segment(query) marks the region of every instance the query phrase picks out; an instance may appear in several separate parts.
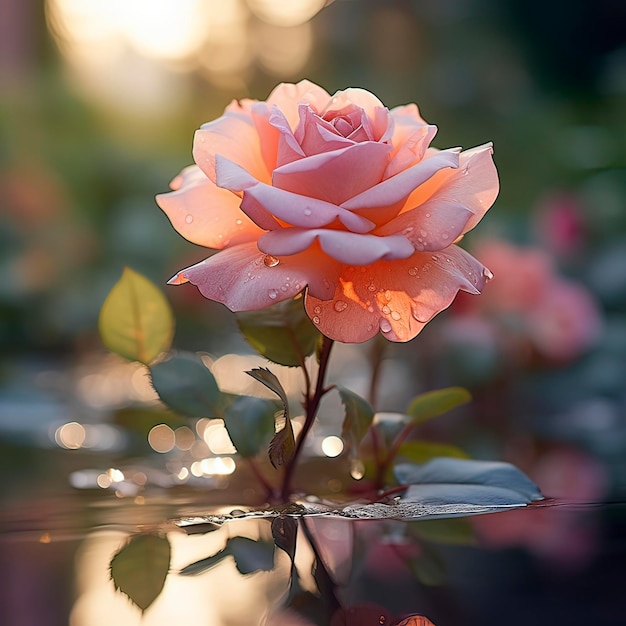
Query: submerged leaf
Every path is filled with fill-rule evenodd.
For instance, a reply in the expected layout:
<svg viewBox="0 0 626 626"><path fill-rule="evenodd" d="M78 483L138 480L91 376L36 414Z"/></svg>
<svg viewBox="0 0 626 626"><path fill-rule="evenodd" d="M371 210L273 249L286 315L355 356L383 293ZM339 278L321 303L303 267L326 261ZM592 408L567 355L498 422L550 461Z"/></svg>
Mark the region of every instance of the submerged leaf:
<svg viewBox="0 0 626 626"><path fill-rule="evenodd" d="M368 402L357 394L344 387L337 387L345 411L345 415L342 427L342 437L350 450L351 456L355 457L357 453L361 441L370 427L374 418L374 411Z"/></svg>
<svg viewBox="0 0 626 626"><path fill-rule="evenodd" d="M142 275L126 267L120 279L113 287L102 305L99 318L99 330L104 345L110 350L131 361L139 361L145 364L151 363L160 353L169 349L173 337L174 327L174 317L169 303L158 287Z"/></svg>
<svg viewBox="0 0 626 626"><path fill-rule="evenodd" d="M295 451L295 438L291 421L289 415L288 399L286 393L277 377L269 370L265 368L256 368L246 372L246 373L262 383L279 397L283 405L283 410L275 413L275 434L270 443L269 448L269 457L270 461L275 468L286 464L292 457Z"/></svg>
<svg viewBox="0 0 626 626"><path fill-rule="evenodd" d="M127 544L112 558L110 565L110 573L116 589L121 591L129 597L131 601L144 611L150 606L162 591L170 566L171 547L167 538L159 535L151 534L140 534L131 537Z"/></svg>
<svg viewBox="0 0 626 626"><path fill-rule="evenodd" d="M283 550L290 558L293 564L295 557L296 545L298 526L298 522L292 517L281 516L274 519L271 526L273 539L277 547Z"/></svg>
<svg viewBox="0 0 626 626"><path fill-rule="evenodd" d="M313 353L320 334L311 321L304 310L302 297L284 301L262 310L236 313L236 317L240 330L246 339L254 349L267 359L276 363L287 366L298 366L302 364L305 357Z"/></svg>
<svg viewBox="0 0 626 626"><path fill-rule="evenodd" d="M213 555L192 563L186 566L179 571L179 575L188 576L198 575L217 565L218 563L231 554L227 545L224 549Z"/></svg>
<svg viewBox="0 0 626 626"><path fill-rule="evenodd" d="M214 417L219 414L217 408L220 397L220 391L213 375L197 354L183 352L174 355L169 359L153 365L150 369L153 386L161 399L168 407L181 414L190 417Z"/></svg>
<svg viewBox="0 0 626 626"><path fill-rule="evenodd" d="M242 537L237 536L230 539L227 546L229 553L233 555L238 571L244 575L253 573L259 571L268 571L273 569L274 563L275 546L273 542L269 542Z"/></svg>
<svg viewBox="0 0 626 626"><path fill-rule="evenodd" d="M461 387L451 387L423 393L416 397L411 401L407 410L407 414L411 416L414 424L419 424L443 414L461 405L471 401L471 395L468 390Z"/></svg>

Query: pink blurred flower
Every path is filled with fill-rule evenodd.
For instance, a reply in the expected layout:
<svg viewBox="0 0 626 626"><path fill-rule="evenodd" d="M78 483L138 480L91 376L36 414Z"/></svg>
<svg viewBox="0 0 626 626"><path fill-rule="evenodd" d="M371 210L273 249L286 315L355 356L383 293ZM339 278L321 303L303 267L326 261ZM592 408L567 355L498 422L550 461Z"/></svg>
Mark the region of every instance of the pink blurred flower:
<svg viewBox="0 0 626 626"><path fill-rule="evenodd" d="M468 319L481 319L490 323L501 346L509 352L518 354L524 360L533 352L550 361L563 362L575 358L591 347L599 337L602 326L602 318L597 304L591 293L581 285L561 277L554 266L551 257L539 249L518 247L506 241L492 239L481 242L476 248L477 253L502 279L493 282L479 302L464 300L458 303L459 320L466 328Z"/></svg>
<svg viewBox="0 0 626 626"><path fill-rule="evenodd" d="M449 306L460 289L477 295L491 274L483 265L452 242L473 228L496 199L499 186L490 143L464 152L454 148L440 151L429 147L437 128L424 122L414 104L388 109L372 94L359 88L339 91L332 97L315 83L304 82L278 85L265 102L253 100L232 101L221 118L202 126L195 134L193 153L196 164L187 168L171 183L174 191L156 198L178 232L192 242L221 252L176 274L171 284L194 283L204 296L237 311L261 309L295 296L306 287L305 304L307 313L325 336L344 342L364 342L381 331L391 341L412 340L432 317Z"/></svg>

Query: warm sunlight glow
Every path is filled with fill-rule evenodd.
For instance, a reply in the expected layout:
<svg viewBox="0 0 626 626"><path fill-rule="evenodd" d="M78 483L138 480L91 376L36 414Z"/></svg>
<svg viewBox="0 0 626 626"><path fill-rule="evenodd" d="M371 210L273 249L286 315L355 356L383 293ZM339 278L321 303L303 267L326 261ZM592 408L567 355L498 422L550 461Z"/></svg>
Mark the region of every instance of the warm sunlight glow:
<svg viewBox="0 0 626 626"><path fill-rule="evenodd" d="M247 3L253 13L262 20L271 24L282 26L294 26L306 22L316 15L326 4L326 0L247 0Z"/></svg>
<svg viewBox="0 0 626 626"><path fill-rule="evenodd" d="M210 421L210 422L203 431L203 438L211 452L218 455L223 454L233 454L237 452L233 445L224 424L223 420L219 419L215 419Z"/></svg>
<svg viewBox="0 0 626 626"><path fill-rule="evenodd" d="M321 448L323 453L328 457L333 458L339 456L342 452L344 448L344 444L342 439L337 436L329 436L324 438L321 444Z"/></svg>

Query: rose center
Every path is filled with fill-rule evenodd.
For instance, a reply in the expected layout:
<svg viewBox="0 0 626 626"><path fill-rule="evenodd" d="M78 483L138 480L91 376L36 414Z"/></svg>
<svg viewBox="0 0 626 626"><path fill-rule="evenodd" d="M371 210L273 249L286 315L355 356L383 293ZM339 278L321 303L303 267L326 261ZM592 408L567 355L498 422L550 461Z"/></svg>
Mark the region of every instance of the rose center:
<svg viewBox="0 0 626 626"><path fill-rule="evenodd" d="M348 137L355 129L352 124L351 120L346 117L342 116L333 119L331 123L334 127L338 133L344 137Z"/></svg>

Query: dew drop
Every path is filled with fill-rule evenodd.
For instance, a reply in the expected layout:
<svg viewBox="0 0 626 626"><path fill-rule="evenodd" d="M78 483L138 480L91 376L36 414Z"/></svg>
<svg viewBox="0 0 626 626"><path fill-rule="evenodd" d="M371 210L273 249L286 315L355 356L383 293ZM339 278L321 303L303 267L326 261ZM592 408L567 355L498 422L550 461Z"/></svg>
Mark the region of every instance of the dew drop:
<svg viewBox="0 0 626 626"><path fill-rule="evenodd" d="M367 307L368 312L373 313L374 311L373 307L371 305Z"/></svg>
<svg viewBox="0 0 626 626"><path fill-rule="evenodd" d="M391 312L390 308L386 305L384 305L381 310L385 314L389 314Z"/></svg>
<svg viewBox="0 0 626 626"><path fill-rule="evenodd" d="M277 298L278 294L278 291L275 289L272 289L268 290L268 297L273 300Z"/></svg>
<svg viewBox="0 0 626 626"><path fill-rule="evenodd" d="M337 300L334 305L334 308L336 312L341 312L347 309L348 308L348 304L344 301L340 300Z"/></svg>
<svg viewBox="0 0 626 626"><path fill-rule="evenodd" d="M288 290L289 286L288 284L284 284L286 285L282 285L280 289L282 290L280 291L286 292Z"/></svg>
<svg viewBox="0 0 626 626"><path fill-rule="evenodd" d="M412 227L407 227L402 230L402 235L408 236L409 235L413 232L414 228Z"/></svg>
<svg viewBox="0 0 626 626"><path fill-rule="evenodd" d="M372 292L376 291L376 287L374 283L372 282L368 284L368 287L367 287L370 292Z"/></svg>
<svg viewBox="0 0 626 626"><path fill-rule="evenodd" d="M188 224L190 224L192 223L194 218L193 217L192 215L188 214L185 218L185 222Z"/></svg>
<svg viewBox="0 0 626 626"><path fill-rule="evenodd" d="M320 322L320 318L318 316L314 316L313 318L313 322L316 324L319 324Z"/></svg>
<svg viewBox="0 0 626 626"><path fill-rule="evenodd" d="M397 311L392 311L391 314L392 319L396 321L399 321L401 318L401 314Z"/></svg>
<svg viewBox="0 0 626 626"><path fill-rule="evenodd" d="M418 268L416 267L411 267L410 269L409 267L408 274L411 276L417 276L418 272Z"/></svg>
<svg viewBox="0 0 626 626"><path fill-rule="evenodd" d="M447 232L443 232L442 235L441 234L443 240L447 240L449 238L449 234Z"/></svg>
<svg viewBox="0 0 626 626"><path fill-rule="evenodd" d="M305 216L310 216L312 214L312 210L309 208L307 208L303 211Z"/></svg>
<svg viewBox="0 0 626 626"><path fill-rule="evenodd" d="M430 218L431 216L431 214L430 213L426 213L425 216L426 218Z"/></svg>
<svg viewBox="0 0 626 626"><path fill-rule="evenodd" d="M263 262L265 266L270 267L276 267L280 263L279 259L269 254L264 256Z"/></svg>
<svg viewBox="0 0 626 626"><path fill-rule="evenodd" d="M314 307L314 313L316 314L320 314L321 312L321 308L319 305Z"/></svg>
<svg viewBox="0 0 626 626"><path fill-rule="evenodd" d="M391 301L392 295L390 290L386 290L384 295L387 302Z"/></svg>
<svg viewBox="0 0 626 626"><path fill-rule="evenodd" d="M431 257L433 261L439 261L439 256L437 255L432 255Z"/></svg>
<svg viewBox="0 0 626 626"><path fill-rule="evenodd" d="M240 225L244 222L240 219L237 219L236 222L237 225Z"/></svg>
<svg viewBox="0 0 626 626"><path fill-rule="evenodd" d="M420 230L420 233L421 237L427 237L428 234L427 231L423 230Z"/></svg>
<svg viewBox="0 0 626 626"><path fill-rule="evenodd" d="M383 333L387 333L391 331L392 327L389 321L388 320L383 318L379 321L379 325L380 329Z"/></svg>
<svg viewBox="0 0 626 626"><path fill-rule="evenodd" d="M485 267L482 273L484 277L488 280L492 280L494 276L493 275L493 274L489 269Z"/></svg>
<svg viewBox="0 0 626 626"><path fill-rule="evenodd" d="M365 467L363 461L359 459L350 459L350 473L351 477L355 480L360 480L364 477L365 473Z"/></svg>

